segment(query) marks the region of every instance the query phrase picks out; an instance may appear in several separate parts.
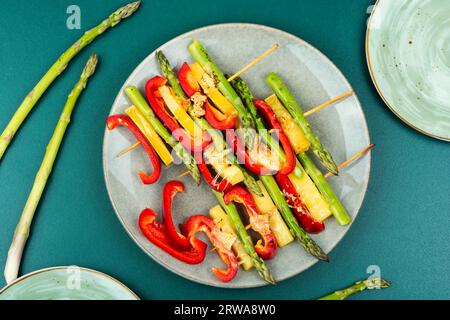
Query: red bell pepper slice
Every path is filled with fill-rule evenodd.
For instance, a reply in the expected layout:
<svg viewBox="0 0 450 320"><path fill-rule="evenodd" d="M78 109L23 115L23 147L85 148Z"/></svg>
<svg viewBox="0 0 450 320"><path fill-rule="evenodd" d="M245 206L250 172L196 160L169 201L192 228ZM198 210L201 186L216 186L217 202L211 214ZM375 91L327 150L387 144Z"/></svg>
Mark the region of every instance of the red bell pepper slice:
<svg viewBox="0 0 450 320"><path fill-rule="evenodd" d="M277 242L275 237L270 228L268 217L265 220L260 218L267 215L260 213L250 193L243 186L236 185L228 192L224 196L225 203L228 204L233 201L244 205L249 216L249 221L253 230L260 234L264 242L263 246L259 240L255 246L255 250L262 259L268 260L274 257L277 252Z"/></svg>
<svg viewBox="0 0 450 320"><path fill-rule="evenodd" d="M305 231L311 234L317 234L321 232L326 228L323 222L319 222L313 219L309 211L287 176L279 173L275 176L277 182L282 190L285 196L288 203L293 210L298 220Z"/></svg>
<svg viewBox="0 0 450 320"><path fill-rule="evenodd" d="M193 96L193 95L198 92L202 92L199 84L193 77L192 72L188 64L185 62L180 69L178 73L178 79L181 86L184 91L189 97Z"/></svg>
<svg viewBox="0 0 450 320"><path fill-rule="evenodd" d="M198 232L203 232L207 235L222 261L226 264L227 268L226 270L220 269L216 267L212 267L212 271L222 282L229 282L235 277L238 271L238 260L231 249L224 246L218 235L222 232L212 219L203 215L195 215L188 218L183 228L188 238L195 239L195 234Z"/></svg>
<svg viewBox="0 0 450 320"><path fill-rule="evenodd" d="M139 129L128 116L124 115L113 115L106 118L106 123L108 130L112 130L120 125L128 128L131 133L132 133L145 149L151 162L153 167L153 171L151 175L147 175L145 172L141 171L138 173L142 182L145 184L152 184L158 181L161 174L161 164L159 158L154 149L146 138Z"/></svg>
<svg viewBox="0 0 450 320"><path fill-rule="evenodd" d="M278 173L285 175L287 175L293 172L295 168L296 164L296 156L294 151L288 139L281 126L281 125L272 109L262 100L255 99L254 104L259 111L263 114L265 119L270 127L275 130L275 134L276 134L280 142L285 153L286 158L282 166L279 170Z"/></svg>
<svg viewBox="0 0 450 320"><path fill-rule="evenodd" d="M236 118L229 115L223 115L224 119L222 120L218 119L212 108L212 107L208 101L206 101L205 106L205 117L207 121L211 124L211 126L218 130L222 130L231 129L234 127Z"/></svg>
<svg viewBox="0 0 450 320"><path fill-rule="evenodd" d="M226 140L231 146L235 151L237 157L241 163L244 163L245 167L255 175L272 175L276 173L274 170L267 168L263 165L252 160L249 155L245 148L240 141L234 130L226 130Z"/></svg>
<svg viewBox="0 0 450 320"><path fill-rule="evenodd" d="M170 242L166 230L166 226L157 222L156 220L157 214L151 209L144 209L139 218L139 226L141 231L148 240L172 256L183 262L193 265L201 263L205 259L207 246L204 242L194 237L190 239L191 246L187 249L181 249L174 247Z"/></svg>
<svg viewBox="0 0 450 320"><path fill-rule="evenodd" d="M188 249L191 245L189 239L184 236L177 231L174 224L172 214L172 205L173 199L178 192L184 192L185 188L183 183L179 181L170 181L164 186L163 193L163 221L167 232L167 236L172 245L182 249Z"/></svg>
<svg viewBox="0 0 450 320"><path fill-rule="evenodd" d="M203 133L201 139L193 139L178 123L175 118L170 115L166 110L164 102L158 91L159 88L167 83L167 79L160 76L155 76L147 81L146 86L146 94L150 105L154 112L169 129L172 133L175 139L179 141L188 151L193 152L203 151L211 142L212 140L209 134L205 130Z"/></svg>
<svg viewBox="0 0 450 320"><path fill-rule="evenodd" d="M212 176L208 167L206 163L202 153L196 153L195 152L194 157L197 163L197 165L206 182L210 185L210 187L219 192L225 192L229 190L232 186L232 185L228 180L224 179L220 181L218 180L219 178L217 174L216 177Z"/></svg>

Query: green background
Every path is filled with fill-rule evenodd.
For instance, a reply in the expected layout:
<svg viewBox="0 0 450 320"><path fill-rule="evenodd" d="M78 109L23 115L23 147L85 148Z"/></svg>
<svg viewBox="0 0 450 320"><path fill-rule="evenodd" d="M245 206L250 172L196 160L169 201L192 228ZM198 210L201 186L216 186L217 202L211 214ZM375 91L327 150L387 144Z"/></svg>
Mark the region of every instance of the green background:
<svg viewBox="0 0 450 320"><path fill-rule="evenodd" d="M394 283L391 289L357 295L361 299L434 298L450 298L450 144L419 134L401 122L385 106L372 85L366 64L364 47L367 9L375 0L229 1L167 1L145 0L142 6L134 16L98 39L78 56L44 96L23 126L0 163L0 266L4 265L13 232L67 95L90 53L97 52L101 60L97 73L90 83L75 112L53 172L33 223L32 234L23 259L22 274L45 267L74 264L99 270L118 278L144 299L222 299L245 298L268 299L312 299L365 277L369 265L379 265L383 276ZM372 140L377 146L373 153L372 172L368 191L359 216L343 241L331 252L329 264L319 264L298 276L274 286L245 290L228 290L209 287L190 282L162 268L135 245L116 218L106 192L102 168L102 141L104 130L104 120L121 85L138 63L156 48L177 35L198 27L223 22L249 22L263 24L282 29L304 39L321 50L342 70L356 90L365 111ZM0 16L0 58L2 69L0 73L0 130L4 128L23 98L63 50L73 43L85 30L93 26L126 1L31 1L3 0ZM81 7L81 30L68 30L66 26L66 9L71 3ZM5 284L2 276L0 287Z"/></svg>

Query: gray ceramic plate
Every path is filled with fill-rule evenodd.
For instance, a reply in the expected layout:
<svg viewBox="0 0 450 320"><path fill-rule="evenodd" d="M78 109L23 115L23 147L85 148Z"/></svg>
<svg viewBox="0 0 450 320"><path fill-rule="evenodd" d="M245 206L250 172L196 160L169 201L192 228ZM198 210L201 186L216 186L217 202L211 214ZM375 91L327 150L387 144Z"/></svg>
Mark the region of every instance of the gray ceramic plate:
<svg viewBox="0 0 450 320"><path fill-rule="evenodd" d="M0 291L0 300L138 300L137 295L124 285L110 276L94 270L72 266L73 267L55 267L39 270L23 276L18 279Z"/></svg>
<svg viewBox="0 0 450 320"><path fill-rule="evenodd" d="M403 121L420 132L439 139L450 141L450 1L444 0L378 0L373 12L367 29L366 50L368 66L374 83L380 95L391 110Z"/></svg>
<svg viewBox="0 0 450 320"><path fill-rule="evenodd" d="M160 47L174 66L179 67L185 61L193 61L186 48L193 38L199 38L222 71L232 73L278 42L282 47L244 75L256 97L264 98L271 94L271 90L265 83L265 76L271 71L277 71L292 89L301 106L307 110L351 89L350 85L337 68L321 53L303 40L282 31L259 25L245 24L224 24L202 28L182 35ZM139 214L143 208L150 207L161 213L161 198L162 188L167 181L175 179L186 169L182 166L173 166L164 170L159 183L149 186L143 186L136 174L140 169L152 170L143 150L133 151L118 159L114 157L123 149L135 142L127 130L118 129L111 132L105 131L103 157L105 178L109 195L118 217L134 241L152 258L168 269L188 279L209 285L233 288L255 287L265 285L255 271L245 272L241 270L232 282L225 284L217 280L210 270L212 266L220 266L221 262L215 253L211 253L202 265L192 266L179 262L150 243L140 232L137 223ZM339 164L369 144L369 136L364 115L357 97L353 96L338 104L311 116L309 120L314 130L333 154ZM342 172L339 178L330 178L330 183L354 220L365 196L370 169L370 155L366 155ZM183 177L187 191L175 198L174 212L176 223L181 222L191 214L200 213L207 214L209 209L218 203L205 182L198 188L189 177ZM305 253L299 244L295 242L280 250L276 258L267 263L278 282L306 270L317 261ZM112 107L111 114L122 113L129 103L123 91L126 86L135 85L143 91L146 80L160 72L152 52L135 70L126 81ZM348 231L349 227L340 227L332 218L326 222L326 231L313 238L329 253Z"/></svg>

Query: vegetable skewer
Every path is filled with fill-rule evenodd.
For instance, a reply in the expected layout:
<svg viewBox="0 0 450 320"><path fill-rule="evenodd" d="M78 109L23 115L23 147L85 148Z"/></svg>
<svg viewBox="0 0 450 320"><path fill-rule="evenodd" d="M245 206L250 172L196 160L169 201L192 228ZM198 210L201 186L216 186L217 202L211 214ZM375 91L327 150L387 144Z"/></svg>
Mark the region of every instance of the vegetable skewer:
<svg viewBox="0 0 450 320"><path fill-rule="evenodd" d="M136 1L120 8L103 21L97 26L85 32L83 36L61 55L58 59L25 98L0 136L0 160L8 147L14 136L27 116L46 90L52 83L66 68L68 64L82 49L93 41L97 37L102 34L108 29L115 26L123 20L133 14L140 7L140 1Z"/></svg>
<svg viewBox="0 0 450 320"><path fill-rule="evenodd" d="M253 243L244 226L239 215L238 211L233 203L226 205L223 198L222 194L215 191L213 192L230 219L240 240L243 244L247 252L250 256L252 260L254 265L261 277L269 283L274 284L276 283L270 271L262 258L258 256L254 248Z"/></svg>
<svg viewBox="0 0 450 320"><path fill-rule="evenodd" d="M176 95L181 98L186 99L187 97L177 78L174 73L169 61L160 50L156 55L159 64L164 75L167 79L173 90ZM193 112L193 107L191 103L188 108L188 112L194 119L199 125L201 128L208 131L212 137L216 146L221 150L226 148L226 144L221 134L214 134L215 130L211 126L204 118L197 118ZM235 165L240 168L242 173L244 176L244 183L249 190L254 193L260 195L262 194L260 189L257 184L255 179L240 165L237 159L233 156L231 160L233 165Z"/></svg>
<svg viewBox="0 0 450 320"><path fill-rule="evenodd" d="M279 76L272 72L267 76L266 81L276 94L301 128L311 144L311 149L327 170L335 175L338 175L338 169L330 153L325 149L317 136L312 131L303 113L290 92Z"/></svg>
<svg viewBox="0 0 450 320"><path fill-rule="evenodd" d="M349 297L357 293L361 292L365 290L382 289L389 288L391 283L381 278L371 278L366 280L357 282L351 286L347 288L340 290L336 291L331 294L318 299L319 300L344 300Z"/></svg>
<svg viewBox="0 0 450 320"><path fill-rule="evenodd" d="M188 49L196 61L200 63L205 70L209 70L212 74L219 82L217 86L222 93L232 102L238 112L241 123L245 129L256 131L256 126L254 118L243 103L239 96L220 70L214 63L198 40L194 39L192 43L189 45ZM328 258L321 248L314 241L298 224L289 207L281 191L272 176L259 176L265 186L269 194L277 205L287 224L294 236L298 238L300 242L307 252L321 260L328 261ZM245 119L245 125L242 119Z"/></svg>
<svg viewBox="0 0 450 320"><path fill-rule="evenodd" d="M23 251L29 236L30 228L33 218L51 172L56 158L67 128L70 122L70 118L73 110L80 95L85 88L90 77L94 74L97 63L97 56L92 54L86 64L81 75L79 80L70 93L51 139L48 145L41 165L36 177L31 191L18 224L15 231L11 246L8 253L4 274L7 283L9 284L17 278Z"/></svg>
<svg viewBox="0 0 450 320"><path fill-rule="evenodd" d="M180 158L188 169L190 173L196 184L200 184L200 175L199 170L193 157L189 152L185 150L183 146L177 141L173 138L171 134L155 115L137 88L133 86L125 88L125 92L129 98L136 107L145 117L149 122L153 128L161 137L166 143L172 147L175 152Z"/></svg>

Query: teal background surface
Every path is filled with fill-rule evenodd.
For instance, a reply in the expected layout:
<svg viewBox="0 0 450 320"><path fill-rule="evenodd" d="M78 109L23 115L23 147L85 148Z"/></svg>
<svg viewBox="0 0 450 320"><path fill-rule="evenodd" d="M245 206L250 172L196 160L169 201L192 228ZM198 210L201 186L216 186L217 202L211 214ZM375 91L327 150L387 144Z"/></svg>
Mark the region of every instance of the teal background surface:
<svg viewBox="0 0 450 320"><path fill-rule="evenodd" d="M22 274L46 267L62 265L78 265L99 270L117 278L145 299L313 299L368 276L367 269L372 265L380 266L382 276L392 281L392 289L362 293L355 299L450 299L450 144L421 135L397 119L382 102L371 82L366 63L364 50L367 9L375 0L229 1L167 1L145 0L142 6L133 17L109 31L84 50L41 99L13 141L0 164L0 264L3 269L12 235L66 98L90 53L97 52L100 58L99 68L79 102L36 216L23 260ZM102 142L104 130L104 120L121 85L140 61L156 48L177 35L198 27L224 22L247 22L263 24L281 29L303 38L327 55L343 72L356 90L365 111L372 141L377 144L372 156L372 172L368 191L359 216L345 238L330 254L330 264L320 263L302 274L273 286L244 290L228 290L209 287L190 282L164 269L136 246L119 223L107 196L102 169ZM4 128L24 97L59 55L87 29L92 27L126 1L90 1L86 0L34 1L3 0L0 16L0 58L2 70L0 74L0 130ZM71 3L81 7L81 30L68 30L66 26L66 9ZM1 276L0 287L6 284Z"/></svg>

